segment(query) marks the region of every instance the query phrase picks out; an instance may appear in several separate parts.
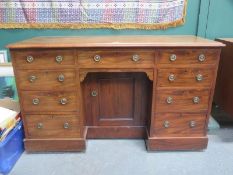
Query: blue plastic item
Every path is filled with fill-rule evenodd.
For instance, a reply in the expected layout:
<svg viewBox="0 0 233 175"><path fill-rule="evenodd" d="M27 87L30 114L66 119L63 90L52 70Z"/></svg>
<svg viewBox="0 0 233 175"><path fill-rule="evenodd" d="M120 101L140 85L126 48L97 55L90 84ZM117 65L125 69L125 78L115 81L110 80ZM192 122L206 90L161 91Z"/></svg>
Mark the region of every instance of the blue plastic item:
<svg viewBox="0 0 233 175"><path fill-rule="evenodd" d="M8 174L14 166L17 161L20 157L21 155L24 151L24 146L23 142L24 136L22 121L21 120L16 126L0 144L0 174Z"/></svg>

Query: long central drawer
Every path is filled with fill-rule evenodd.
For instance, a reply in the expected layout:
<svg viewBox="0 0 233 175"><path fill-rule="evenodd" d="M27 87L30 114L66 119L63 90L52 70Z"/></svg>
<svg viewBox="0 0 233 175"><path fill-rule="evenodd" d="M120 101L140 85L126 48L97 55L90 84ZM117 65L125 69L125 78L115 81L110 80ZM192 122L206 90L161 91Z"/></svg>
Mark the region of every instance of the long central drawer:
<svg viewBox="0 0 233 175"><path fill-rule="evenodd" d="M155 60L155 51L151 50L132 49L128 50L122 49L124 50L103 50L83 51L79 51L78 54L78 65L83 68L153 68Z"/></svg>

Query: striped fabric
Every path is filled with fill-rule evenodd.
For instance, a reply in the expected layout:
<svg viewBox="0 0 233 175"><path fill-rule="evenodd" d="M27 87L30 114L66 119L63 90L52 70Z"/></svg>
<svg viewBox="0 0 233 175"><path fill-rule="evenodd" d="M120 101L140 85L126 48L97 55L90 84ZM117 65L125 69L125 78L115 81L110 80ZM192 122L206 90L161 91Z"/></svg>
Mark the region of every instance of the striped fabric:
<svg viewBox="0 0 233 175"><path fill-rule="evenodd" d="M43 28L41 27L50 28L98 28L102 27L111 28L145 28L152 29L165 28L185 23L184 22L187 0L0 0L0 28Z"/></svg>

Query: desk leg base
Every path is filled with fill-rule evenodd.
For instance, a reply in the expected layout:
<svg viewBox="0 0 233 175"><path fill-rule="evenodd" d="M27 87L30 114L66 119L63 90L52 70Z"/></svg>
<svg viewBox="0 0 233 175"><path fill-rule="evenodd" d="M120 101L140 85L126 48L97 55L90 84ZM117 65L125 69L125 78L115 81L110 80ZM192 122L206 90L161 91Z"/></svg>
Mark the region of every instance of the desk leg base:
<svg viewBox="0 0 233 175"><path fill-rule="evenodd" d="M86 148L86 140L84 139L25 139L24 142L25 146L25 150L28 152L65 152L84 151Z"/></svg>
<svg viewBox="0 0 233 175"><path fill-rule="evenodd" d="M150 151L168 151L185 150L202 150L207 148L208 140L208 138L206 137L149 137L146 141L147 150Z"/></svg>

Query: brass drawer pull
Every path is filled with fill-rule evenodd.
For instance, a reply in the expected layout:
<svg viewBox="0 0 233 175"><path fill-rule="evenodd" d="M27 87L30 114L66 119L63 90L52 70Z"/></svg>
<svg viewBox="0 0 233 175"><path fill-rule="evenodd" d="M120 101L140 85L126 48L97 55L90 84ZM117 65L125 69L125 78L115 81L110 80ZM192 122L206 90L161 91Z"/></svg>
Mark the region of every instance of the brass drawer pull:
<svg viewBox="0 0 233 175"><path fill-rule="evenodd" d="M62 105L66 105L68 102L69 101L65 98L62 98L60 101L60 102Z"/></svg>
<svg viewBox="0 0 233 175"><path fill-rule="evenodd" d="M43 127L43 123L38 123L37 126L38 129L42 129Z"/></svg>
<svg viewBox="0 0 233 175"><path fill-rule="evenodd" d="M199 104L200 102L200 98L198 97L193 97L193 103L195 104Z"/></svg>
<svg viewBox="0 0 233 175"><path fill-rule="evenodd" d="M27 58L26 59L28 63L32 63L34 60L33 56L27 56Z"/></svg>
<svg viewBox="0 0 233 175"><path fill-rule="evenodd" d="M64 123L63 127L65 128L63 129L69 129L70 125L69 127L69 123Z"/></svg>
<svg viewBox="0 0 233 175"><path fill-rule="evenodd" d="M140 56L136 54L132 56L132 60L135 62L138 62L140 60Z"/></svg>
<svg viewBox="0 0 233 175"><path fill-rule="evenodd" d="M196 126L196 122L194 121L190 121L189 126L191 127L189 128L194 128Z"/></svg>
<svg viewBox="0 0 233 175"><path fill-rule="evenodd" d="M60 82L64 82L65 78L66 77L62 74L61 73L58 77L58 81Z"/></svg>
<svg viewBox="0 0 233 175"><path fill-rule="evenodd" d="M33 105L38 105L40 102L41 101L37 98L34 98L32 101Z"/></svg>
<svg viewBox="0 0 233 175"><path fill-rule="evenodd" d="M37 78L36 76L32 75L29 77L29 82L33 83L33 81L34 83Z"/></svg>
<svg viewBox="0 0 233 175"><path fill-rule="evenodd" d="M92 98L93 97L96 97L98 94L99 93L95 90L94 89L91 93Z"/></svg>
<svg viewBox="0 0 233 175"><path fill-rule="evenodd" d="M198 82L203 81L203 75L202 74L198 74L196 77L196 79Z"/></svg>
<svg viewBox="0 0 233 175"><path fill-rule="evenodd" d="M170 57L170 61L172 62L176 61L177 57L175 54L172 54Z"/></svg>
<svg viewBox="0 0 233 175"><path fill-rule="evenodd" d="M100 62L101 58L101 56L99 55L95 55L93 59L94 59L95 62Z"/></svg>
<svg viewBox="0 0 233 175"><path fill-rule="evenodd" d="M171 97L167 97L166 101L168 105L169 104L172 104L173 102L173 98Z"/></svg>
<svg viewBox="0 0 233 175"><path fill-rule="evenodd" d="M63 57L59 55L60 56L56 56L56 62L60 64L63 60Z"/></svg>
<svg viewBox="0 0 233 175"><path fill-rule="evenodd" d="M170 123L168 122L170 121L165 121L163 125L164 125L164 128L169 128Z"/></svg>
<svg viewBox="0 0 233 175"><path fill-rule="evenodd" d="M168 78L169 81L171 82L175 81L175 75L174 74L170 74Z"/></svg>
<svg viewBox="0 0 233 175"><path fill-rule="evenodd" d="M206 58L204 54L200 54L198 58L199 62L204 62Z"/></svg>

